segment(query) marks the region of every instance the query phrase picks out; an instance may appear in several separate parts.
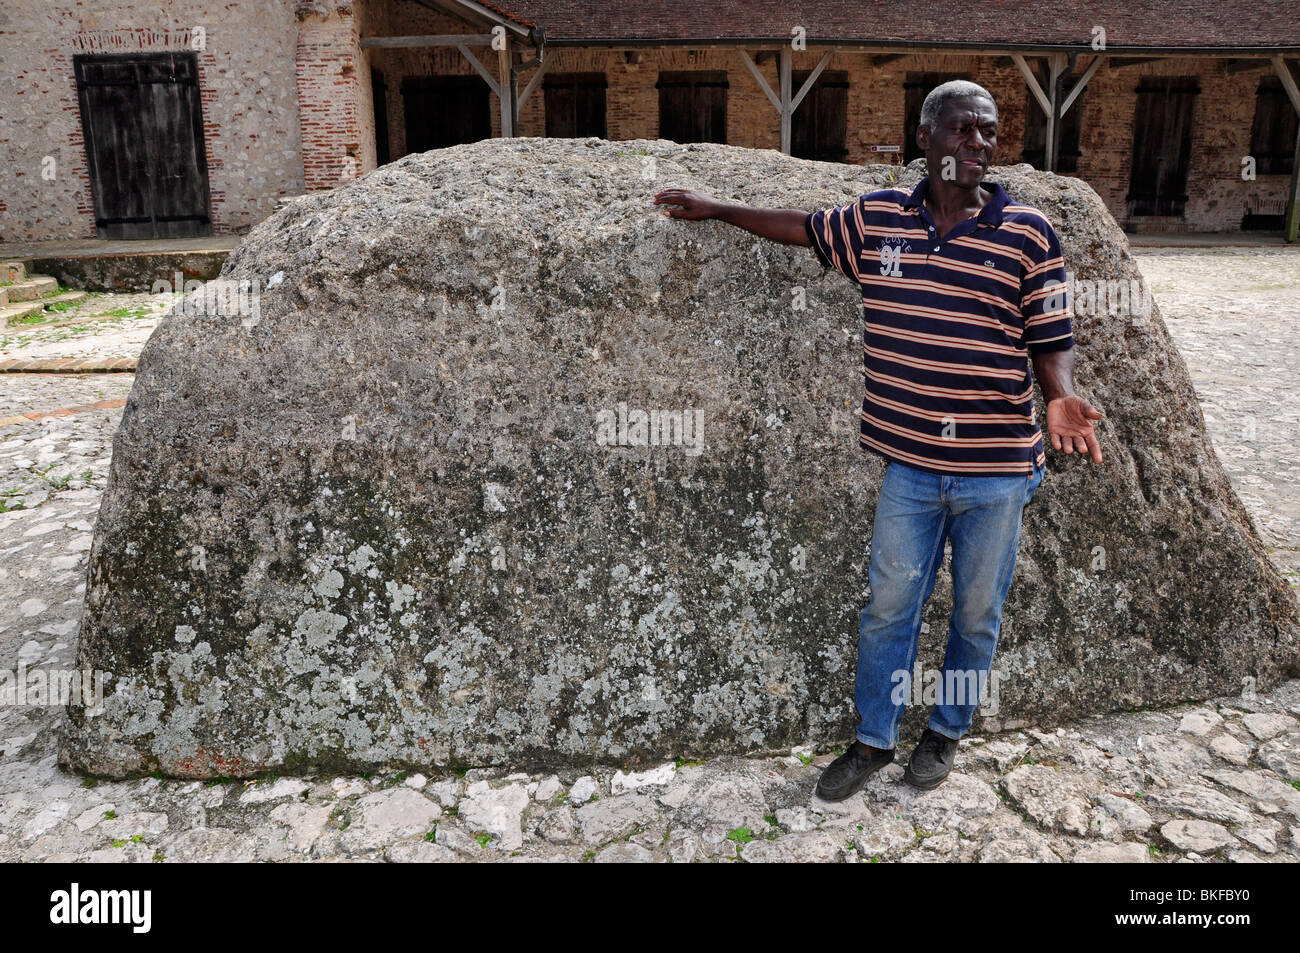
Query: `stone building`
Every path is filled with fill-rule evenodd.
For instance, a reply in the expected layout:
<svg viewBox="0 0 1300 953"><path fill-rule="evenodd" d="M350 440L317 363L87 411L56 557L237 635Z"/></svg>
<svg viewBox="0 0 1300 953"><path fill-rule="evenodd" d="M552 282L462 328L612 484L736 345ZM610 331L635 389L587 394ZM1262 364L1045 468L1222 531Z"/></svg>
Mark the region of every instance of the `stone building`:
<svg viewBox="0 0 1300 953"><path fill-rule="evenodd" d="M229 0L218 6L198 0L7 0L0 12L0 241L93 237L138 238L240 233L268 215L283 196L332 187L409 152L502 135L717 141L848 163L905 162L915 157L914 132L924 94L945 78L968 77L991 90L1000 108L999 164L1022 162L1087 179L1129 231L1226 231L1282 228L1297 189L1300 23L1293 0L1100 0L1072 6L945 0L902 6L882 0L813 0L792 6L779 0L730 0L705 4L674 0Z"/></svg>

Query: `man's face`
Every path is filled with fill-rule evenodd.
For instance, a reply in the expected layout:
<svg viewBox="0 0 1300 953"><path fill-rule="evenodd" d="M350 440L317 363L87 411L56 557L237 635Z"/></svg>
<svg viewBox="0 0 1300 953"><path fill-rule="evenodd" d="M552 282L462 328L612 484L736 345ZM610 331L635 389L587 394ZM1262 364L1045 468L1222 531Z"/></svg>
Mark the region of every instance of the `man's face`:
<svg viewBox="0 0 1300 953"><path fill-rule="evenodd" d="M925 152L929 173L966 189L976 188L996 154L997 140L997 120L995 105L983 96L951 98L946 102L933 128L920 125L917 135L918 145Z"/></svg>

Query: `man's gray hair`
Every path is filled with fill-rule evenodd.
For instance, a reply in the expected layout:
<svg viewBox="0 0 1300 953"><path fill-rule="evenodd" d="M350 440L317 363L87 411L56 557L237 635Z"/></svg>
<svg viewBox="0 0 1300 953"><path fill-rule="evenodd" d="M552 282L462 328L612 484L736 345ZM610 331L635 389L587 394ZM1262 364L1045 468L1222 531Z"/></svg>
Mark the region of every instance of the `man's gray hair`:
<svg viewBox="0 0 1300 953"><path fill-rule="evenodd" d="M997 114L997 105L991 94L983 87L973 82L959 79L943 83L931 90L924 100L921 111L919 124L934 130L945 103L950 99L968 97L982 97L993 103L995 118Z"/></svg>

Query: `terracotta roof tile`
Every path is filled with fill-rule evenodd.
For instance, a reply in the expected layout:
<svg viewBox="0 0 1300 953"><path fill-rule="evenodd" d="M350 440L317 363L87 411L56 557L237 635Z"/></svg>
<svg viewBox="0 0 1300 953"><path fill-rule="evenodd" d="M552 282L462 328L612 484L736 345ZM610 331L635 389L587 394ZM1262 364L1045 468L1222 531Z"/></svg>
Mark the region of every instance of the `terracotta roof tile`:
<svg viewBox="0 0 1300 953"><path fill-rule="evenodd" d="M1159 49L1255 50L1266 49L1300 50L1300 23L1295 0L1087 0L1070 3L1038 3L1021 0L936 0L902 5L896 0L725 0L703 3L698 0L498 0L513 19L530 21L543 28L548 42L605 41L730 41L759 38L783 42L795 25L804 26L810 41L836 40L855 43L1005 46L1070 46L1090 52L1094 25L1105 28L1108 51Z"/></svg>

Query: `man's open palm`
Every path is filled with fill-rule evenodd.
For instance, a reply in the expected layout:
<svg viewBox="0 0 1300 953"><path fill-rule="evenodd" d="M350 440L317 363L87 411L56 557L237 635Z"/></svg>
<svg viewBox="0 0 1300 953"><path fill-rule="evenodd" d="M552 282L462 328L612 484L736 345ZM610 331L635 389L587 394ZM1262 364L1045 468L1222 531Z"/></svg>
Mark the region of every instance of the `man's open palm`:
<svg viewBox="0 0 1300 953"><path fill-rule="evenodd" d="M1091 421L1102 418L1103 414L1095 409L1082 397L1072 395L1051 400L1047 406L1047 425L1053 447L1066 453L1088 453L1094 463L1102 463L1102 453Z"/></svg>

